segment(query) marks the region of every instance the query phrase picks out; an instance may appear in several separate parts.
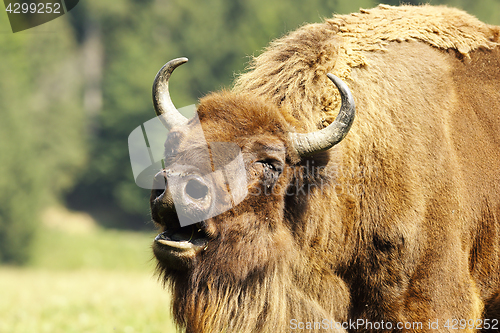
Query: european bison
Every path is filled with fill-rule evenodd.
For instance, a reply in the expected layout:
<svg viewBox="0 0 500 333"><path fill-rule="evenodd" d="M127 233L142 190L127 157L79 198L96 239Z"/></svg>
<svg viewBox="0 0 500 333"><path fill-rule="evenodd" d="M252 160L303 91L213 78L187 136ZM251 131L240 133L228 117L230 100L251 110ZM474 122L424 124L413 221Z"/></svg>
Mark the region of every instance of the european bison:
<svg viewBox="0 0 500 333"><path fill-rule="evenodd" d="M173 310L176 322L188 333L221 332L367 331L445 331L491 329L500 328L500 124L500 27L487 25L461 11L445 7L381 6L354 14L337 16L318 24L307 25L274 42L252 62L249 70L238 78L232 91L213 93L200 100L196 117L189 121L178 113L168 96L168 80L173 70L187 59L170 61L158 74L153 87L155 110L170 131L165 146L165 168L154 177L157 185L170 178L177 180L151 192L152 217L161 229L153 244L159 272L173 292ZM213 159L231 160L239 155L244 167L236 177L244 194L240 203L219 195L227 190L228 181L222 177L206 178L216 171ZM237 150L216 149L220 143L231 143Z"/></svg>

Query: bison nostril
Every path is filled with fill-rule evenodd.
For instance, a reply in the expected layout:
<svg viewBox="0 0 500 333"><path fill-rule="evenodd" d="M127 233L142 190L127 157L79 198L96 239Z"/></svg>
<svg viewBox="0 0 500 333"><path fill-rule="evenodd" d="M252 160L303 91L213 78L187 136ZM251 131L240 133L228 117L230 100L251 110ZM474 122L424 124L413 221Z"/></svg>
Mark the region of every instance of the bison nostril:
<svg viewBox="0 0 500 333"><path fill-rule="evenodd" d="M198 180L194 179L190 179L186 185L185 190L186 194L190 196L192 198L198 200L202 199L206 197L208 193L208 187L204 184Z"/></svg>

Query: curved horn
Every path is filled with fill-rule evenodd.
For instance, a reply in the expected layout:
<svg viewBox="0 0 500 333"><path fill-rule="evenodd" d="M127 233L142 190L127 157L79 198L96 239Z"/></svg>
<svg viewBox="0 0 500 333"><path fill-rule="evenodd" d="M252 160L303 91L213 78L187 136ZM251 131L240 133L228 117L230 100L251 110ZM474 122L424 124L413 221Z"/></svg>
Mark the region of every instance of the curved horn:
<svg viewBox="0 0 500 333"><path fill-rule="evenodd" d="M340 79L332 74L328 73L327 75L330 80L335 84L339 91L341 96L341 108L334 122L325 128L321 130L309 133L290 133L290 141L293 147L299 156L309 156L328 149L340 142L347 134L353 122L355 115L355 106L353 97L347 85Z"/></svg>
<svg viewBox="0 0 500 333"><path fill-rule="evenodd" d="M170 96L168 86L168 81L174 69L188 61L188 58L177 58L168 62L160 69L155 78L152 89L154 109L157 115L167 129L170 129L176 126L183 126L187 124L188 119L182 115L181 115L172 102Z"/></svg>

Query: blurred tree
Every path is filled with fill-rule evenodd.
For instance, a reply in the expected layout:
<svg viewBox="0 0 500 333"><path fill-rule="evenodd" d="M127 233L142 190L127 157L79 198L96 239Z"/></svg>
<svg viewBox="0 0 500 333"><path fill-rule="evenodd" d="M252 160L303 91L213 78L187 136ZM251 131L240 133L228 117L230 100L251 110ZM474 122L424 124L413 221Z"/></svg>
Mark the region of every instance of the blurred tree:
<svg viewBox="0 0 500 333"><path fill-rule="evenodd" d="M84 116L81 111L79 91L80 83L80 74L78 70L78 54L70 26L62 19L52 26L53 31L46 33L35 33L27 31L15 34L7 33L0 34L0 48L2 52L2 60L0 64L0 155L2 159L0 166L0 262L23 263L29 258L31 240L37 228L38 214L43 205L60 199L61 193L73 184L74 175L85 162ZM9 22L1 21L2 29Z"/></svg>

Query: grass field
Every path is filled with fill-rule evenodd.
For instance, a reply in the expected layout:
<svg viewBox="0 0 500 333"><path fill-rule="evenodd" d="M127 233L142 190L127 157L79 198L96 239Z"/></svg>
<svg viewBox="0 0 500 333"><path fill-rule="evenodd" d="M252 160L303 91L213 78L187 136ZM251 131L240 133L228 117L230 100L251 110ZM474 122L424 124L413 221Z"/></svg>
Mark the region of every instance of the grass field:
<svg viewBox="0 0 500 333"><path fill-rule="evenodd" d="M96 226L84 215L75 215L60 209L47 218L34 245L34 257L28 266L23 268L0 266L0 333L30 333L45 332L49 333L152 332L172 333L176 330L170 318L170 308L169 295L156 280L150 247L154 233L137 233L102 229ZM66 224L57 224L58 219L62 220Z"/></svg>

